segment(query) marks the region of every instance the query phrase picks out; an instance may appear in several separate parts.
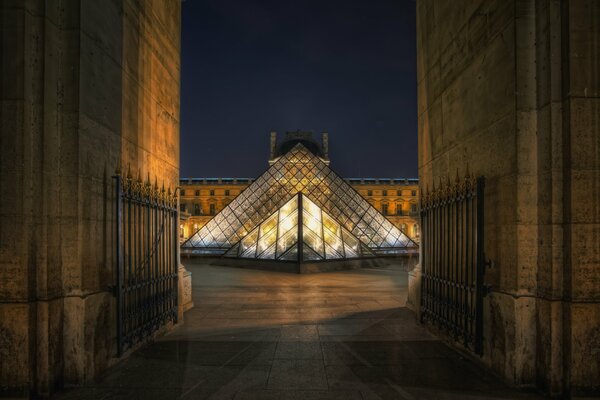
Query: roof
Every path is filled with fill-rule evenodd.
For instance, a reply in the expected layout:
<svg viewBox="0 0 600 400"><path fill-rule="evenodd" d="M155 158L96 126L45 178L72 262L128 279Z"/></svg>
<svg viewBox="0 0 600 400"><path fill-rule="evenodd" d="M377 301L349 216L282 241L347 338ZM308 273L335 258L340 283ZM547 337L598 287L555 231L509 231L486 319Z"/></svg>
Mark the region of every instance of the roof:
<svg viewBox="0 0 600 400"><path fill-rule="evenodd" d="M256 178L216 178L212 177L206 178L201 178L198 177L194 178L180 178L180 184L184 185L199 184L249 184ZM403 184L407 185L414 184L418 184L419 180L418 178L342 178L346 181L352 184Z"/></svg>

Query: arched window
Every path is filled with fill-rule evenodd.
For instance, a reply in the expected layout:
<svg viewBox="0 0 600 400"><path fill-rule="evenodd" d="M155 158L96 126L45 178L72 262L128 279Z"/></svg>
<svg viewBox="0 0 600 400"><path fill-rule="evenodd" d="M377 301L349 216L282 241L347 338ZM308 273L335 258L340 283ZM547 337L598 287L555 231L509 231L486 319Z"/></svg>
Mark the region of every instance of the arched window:
<svg viewBox="0 0 600 400"><path fill-rule="evenodd" d="M402 223L400 228L403 233L405 233L407 229L407 225L404 223Z"/></svg>

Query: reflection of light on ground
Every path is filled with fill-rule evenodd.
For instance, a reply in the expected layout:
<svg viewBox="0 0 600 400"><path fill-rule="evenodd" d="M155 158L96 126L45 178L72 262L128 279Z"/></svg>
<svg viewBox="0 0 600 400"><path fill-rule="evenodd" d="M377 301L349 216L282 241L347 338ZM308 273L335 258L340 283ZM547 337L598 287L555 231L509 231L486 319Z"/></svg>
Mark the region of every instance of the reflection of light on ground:
<svg viewBox="0 0 600 400"><path fill-rule="evenodd" d="M199 305L189 313L195 318L199 316L203 323L194 324L194 328L184 328L185 333L200 337L246 334L252 332L259 336L278 335L281 327L290 325L313 326L318 332L321 325L321 331L327 332L338 329L328 325L343 324L348 328L348 334L357 334L375 325L405 306L407 274L397 269L360 270L308 275L289 274L231 268L203 266L197 273L203 275L202 286L195 291L194 302ZM385 330L379 333L391 334Z"/></svg>
<svg viewBox="0 0 600 400"><path fill-rule="evenodd" d="M185 322L169 334L132 355L106 374L92 387L76 388L66 394L68 399L115 398L115 393L124 398L215 398L232 399L265 398L290 399L309 398L338 399L391 398L395 399L538 398L510 390L447 347L415 322L414 314L404 307L407 285L405 272L399 267L349 271L314 275L299 275L202 265L189 259L185 266L194 274L193 293L196 306L184 315Z"/></svg>

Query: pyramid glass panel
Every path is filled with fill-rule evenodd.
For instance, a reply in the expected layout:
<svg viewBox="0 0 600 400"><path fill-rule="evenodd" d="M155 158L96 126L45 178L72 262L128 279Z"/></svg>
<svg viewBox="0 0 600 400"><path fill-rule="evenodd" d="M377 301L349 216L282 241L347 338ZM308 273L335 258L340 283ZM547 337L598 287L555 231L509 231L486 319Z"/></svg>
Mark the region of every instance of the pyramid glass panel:
<svg viewBox="0 0 600 400"><path fill-rule="evenodd" d="M274 245L277 239L277 234L276 230L271 230L270 232L265 235L261 236L258 242L257 251L257 256L260 258L269 258L267 257L261 257L261 254L268 248Z"/></svg>
<svg viewBox="0 0 600 400"><path fill-rule="evenodd" d="M282 212L280 212L279 225L280 234L283 235L291 229L293 229L297 226L298 220L298 211L294 210L290 215L283 217L285 214Z"/></svg>
<svg viewBox="0 0 600 400"><path fill-rule="evenodd" d="M313 231L305 226L304 226L302 239L304 243L310 247L318 253L322 257L324 257L323 240Z"/></svg>
<svg viewBox="0 0 600 400"><path fill-rule="evenodd" d="M278 238L278 243L277 254L281 255L281 254L285 253L288 249L298 241L298 233L297 226L294 226L294 229L290 229L287 233L282 236Z"/></svg>
<svg viewBox="0 0 600 400"><path fill-rule="evenodd" d="M239 253L239 257L246 258L255 258L256 252L256 244L253 244L253 246L249 247L244 251Z"/></svg>
<svg viewBox="0 0 600 400"><path fill-rule="evenodd" d="M299 142L295 147L278 158L265 173L248 186L245 190L183 244L181 251L191 253L232 254L228 250L242 239L257 245L253 256L251 248L244 243L239 245L233 253L250 255L254 257L261 253L273 259L278 254L287 254L288 249L278 240L291 229L298 230L298 218L302 214L303 224L313 233L307 233L307 238L316 248L311 249L325 257L326 253L323 240L328 238L332 241L325 243L338 253L336 246L342 249L341 254L348 258L365 256L363 251L348 236L371 248L366 250L369 254L398 254L415 250L418 246L364 199L345 181L335 174L324 161L312 153ZM260 227L257 237L250 240L248 232L253 232L256 227ZM299 211L299 192L306 202ZM331 234L324 239L323 223ZM334 236L343 242L343 246L333 240ZM270 252L271 245L275 250Z"/></svg>
<svg viewBox="0 0 600 400"><path fill-rule="evenodd" d="M239 249L240 245L238 244L231 247L225 254L226 256L231 257L237 257L239 253Z"/></svg>
<svg viewBox="0 0 600 400"><path fill-rule="evenodd" d="M309 247L304 245L303 250L303 260L310 261L321 260L324 259Z"/></svg>
<svg viewBox="0 0 600 400"><path fill-rule="evenodd" d="M257 228L247 236L241 241L241 250L244 251L248 248L254 246L255 246L256 242L257 242L259 229Z"/></svg>
<svg viewBox="0 0 600 400"><path fill-rule="evenodd" d="M339 259L344 258L343 253L333 249L332 247L327 244L325 244L326 259L330 260L331 259Z"/></svg>
<svg viewBox="0 0 600 400"><path fill-rule="evenodd" d="M275 257L276 245L274 244L268 248L258 256L258 258L265 259L274 259Z"/></svg>
<svg viewBox="0 0 600 400"><path fill-rule="evenodd" d="M286 252L279 257L278 260L293 261L297 261L298 259L298 247L299 246L295 245L292 247Z"/></svg>

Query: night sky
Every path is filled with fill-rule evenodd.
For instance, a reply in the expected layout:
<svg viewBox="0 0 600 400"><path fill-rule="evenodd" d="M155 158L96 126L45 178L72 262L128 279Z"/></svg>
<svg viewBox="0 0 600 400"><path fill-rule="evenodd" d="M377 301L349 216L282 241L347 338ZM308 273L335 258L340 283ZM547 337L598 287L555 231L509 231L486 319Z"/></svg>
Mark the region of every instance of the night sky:
<svg viewBox="0 0 600 400"><path fill-rule="evenodd" d="M415 41L415 2L410 0L371 0L367 1L309 0L186 0L182 2L181 153L181 177L256 177L266 169L269 150L269 132L274 129L282 136L284 131L301 130L314 131L319 139L322 131L329 132L331 167L344 177L417 177L416 58Z"/></svg>

